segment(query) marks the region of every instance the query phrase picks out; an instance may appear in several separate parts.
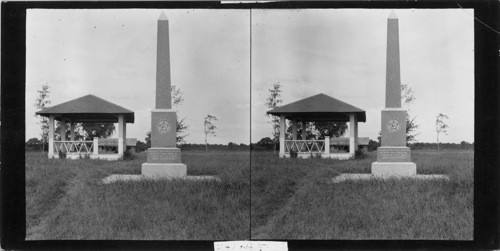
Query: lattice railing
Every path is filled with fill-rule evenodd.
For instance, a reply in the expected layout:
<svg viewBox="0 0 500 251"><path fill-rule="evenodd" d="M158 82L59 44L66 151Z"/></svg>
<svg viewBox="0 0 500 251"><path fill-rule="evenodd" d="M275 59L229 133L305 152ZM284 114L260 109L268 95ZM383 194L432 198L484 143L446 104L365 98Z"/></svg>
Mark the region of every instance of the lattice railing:
<svg viewBox="0 0 500 251"><path fill-rule="evenodd" d="M55 153L63 152L64 153L75 153L79 154L82 153L87 154L91 154L93 151L94 145L94 141L54 141L54 149Z"/></svg>
<svg viewBox="0 0 500 251"><path fill-rule="evenodd" d="M301 153L323 153L325 150L325 141L323 140L285 140L285 153L288 153L292 150Z"/></svg>

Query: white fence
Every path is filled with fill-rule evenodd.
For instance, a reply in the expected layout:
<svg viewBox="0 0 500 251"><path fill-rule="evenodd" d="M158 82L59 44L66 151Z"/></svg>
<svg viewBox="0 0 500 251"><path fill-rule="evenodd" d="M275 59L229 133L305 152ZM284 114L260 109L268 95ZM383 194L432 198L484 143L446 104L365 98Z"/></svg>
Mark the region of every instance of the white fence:
<svg viewBox="0 0 500 251"><path fill-rule="evenodd" d="M324 153L325 151L325 140L285 140L285 153L290 153L291 150L295 151L299 153Z"/></svg>
<svg viewBox="0 0 500 251"><path fill-rule="evenodd" d="M61 152L65 153L84 154L92 154L97 147L97 140L93 140L95 141L54 141L54 152L57 153Z"/></svg>

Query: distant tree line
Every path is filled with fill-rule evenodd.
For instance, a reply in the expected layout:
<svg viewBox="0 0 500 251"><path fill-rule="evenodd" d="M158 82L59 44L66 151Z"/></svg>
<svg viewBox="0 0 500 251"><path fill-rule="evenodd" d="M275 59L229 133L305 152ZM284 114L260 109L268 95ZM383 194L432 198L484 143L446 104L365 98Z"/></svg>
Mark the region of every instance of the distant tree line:
<svg viewBox="0 0 500 251"><path fill-rule="evenodd" d="M265 137L256 143L252 143L251 146L251 150L258 151L272 151L279 150L279 144L275 145L275 141L269 137Z"/></svg>
<svg viewBox="0 0 500 251"><path fill-rule="evenodd" d="M210 146L210 151L245 151L249 150L249 145L243 144L244 143L238 144L233 142L229 142L227 145L219 144L208 144L209 148ZM178 144L177 147L184 151L206 151L208 145L204 144L195 144L185 143L183 144ZM147 150L147 149L151 146L141 141L137 141L136 148L136 152L142 152Z"/></svg>
<svg viewBox="0 0 500 251"><path fill-rule="evenodd" d="M474 148L474 143L470 143L465 141L461 141L460 143L442 143L432 142L434 143L423 142L409 143L407 146L411 148L413 150L441 150L445 149L452 150L473 150ZM378 147L380 147L380 143L377 141L370 140L369 143L368 149L369 151L373 151L377 150Z"/></svg>
<svg viewBox="0 0 500 251"><path fill-rule="evenodd" d="M472 150L474 149L474 143L470 143L465 141L461 141L460 143L439 143L439 150L447 150L445 149L452 150L457 150L461 149ZM425 149L423 150L431 149L435 150L438 149L438 143L430 143L424 142L426 143L419 143L421 142L417 143L409 144L409 147L414 150L416 150Z"/></svg>
<svg viewBox="0 0 500 251"><path fill-rule="evenodd" d="M227 145L219 144L208 144L210 151L247 151L249 150L249 146L245 144L241 143L242 144L238 144L231 142L230 141ZM206 151L206 145L204 144L183 144L178 146L181 150L188 151Z"/></svg>

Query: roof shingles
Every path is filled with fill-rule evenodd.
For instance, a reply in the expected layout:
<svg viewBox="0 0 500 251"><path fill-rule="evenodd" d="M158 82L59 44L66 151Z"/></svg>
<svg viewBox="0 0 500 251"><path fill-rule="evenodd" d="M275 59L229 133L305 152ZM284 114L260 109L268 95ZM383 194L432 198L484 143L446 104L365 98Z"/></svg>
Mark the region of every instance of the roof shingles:
<svg viewBox="0 0 500 251"><path fill-rule="evenodd" d="M342 116L351 113L355 113L360 122L366 122L366 115L365 111L349 104L324 94L321 93L316 95L300 100L291 103L280 107L275 108L267 112L268 114L277 115L284 115L288 118L295 117L300 117L311 120L324 120L341 121L348 120L348 116Z"/></svg>
<svg viewBox="0 0 500 251"><path fill-rule="evenodd" d="M57 115L61 117L72 119L76 121L85 122L89 121L102 120L102 122L117 121L117 117L114 115L121 114L125 115L125 118L128 123L134 123L134 112L115 104L93 95L91 94L85 96L59 104L42 110L35 113L42 116Z"/></svg>

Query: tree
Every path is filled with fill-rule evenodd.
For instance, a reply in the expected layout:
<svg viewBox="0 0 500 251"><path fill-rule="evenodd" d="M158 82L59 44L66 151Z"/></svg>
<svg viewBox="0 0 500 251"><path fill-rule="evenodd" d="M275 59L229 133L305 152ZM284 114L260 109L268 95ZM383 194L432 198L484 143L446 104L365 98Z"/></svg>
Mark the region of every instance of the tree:
<svg viewBox="0 0 500 251"><path fill-rule="evenodd" d="M347 123L343 122L319 121L316 122L307 122L306 127L306 139L308 140L312 139L319 140L324 140L325 136L334 137L338 137L343 136L347 129ZM297 135L302 135L302 122L297 122ZM287 129L288 139L290 139L293 132L293 129L290 125Z"/></svg>
<svg viewBox="0 0 500 251"><path fill-rule="evenodd" d="M409 85L403 84L401 86L401 98L403 102L404 105L408 105L413 103L416 99L414 95L414 93L413 89Z"/></svg>
<svg viewBox="0 0 500 251"><path fill-rule="evenodd" d="M274 144L274 140L269 137L264 137L255 144L260 149L271 150L273 148Z"/></svg>
<svg viewBox="0 0 500 251"><path fill-rule="evenodd" d="M229 142L228 145L229 150L232 150L238 146L239 145L233 142Z"/></svg>
<svg viewBox="0 0 500 251"><path fill-rule="evenodd" d="M472 146L472 144L466 141L461 141L460 144L461 148L464 149L470 149Z"/></svg>
<svg viewBox="0 0 500 251"><path fill-rule="evenodd" d="M50 90L50 86L47 84L43 84L40 90L37 90L38 94L38 96L35 100L35 104L34 105L38 110L42 110L49 107L47 106L52 102L47 98L49 98ZM40 123L41 131L42 151L46 150L45 149L45 145L48 141L49 127L49 123L48 118L43 116L37 115L34 116L40 119L39 125Z"/></svg>
<svg viewBox="0 0 500 251"><path fill-rule="evenodd" d="M369 151L373 151L377 150L378 147L380 147L380 142L374 141L370 139L369 141L368 148Z"/></svg>
<svg viewBox="0 0 500 251"><path fill-rule="evenodd" d="M151 147L151 131L148 131L146 134L146 139L145 137L146 145L147 149Z"/></svg>
<svg viewBox="0 0 500 251"><path fill-rule="evenodd" d="M274 142L270 137L267 137L263 138L257 142L257 145L262 146L264 147L273 145L274 143Z"/></svg>
<svg viewBox="0 0 500 251"><path fill-rule="evenodd" d="M39 147L43 145L43 143L37 138L33 138L29 139L26 143L26 146L36 150L38 150L41 148Z"/></svg>
<svg viewBox="0 0 500 251"><path fill-rule="evenodd" d="M185 139L189 134L185 133L188 127L185 122L185 118L179 119L178 117L176 124L177 124L176 131L176 143L178 144L185 143ZM172 89L171 92L173 105L176 109L176 110L178 114L178 108L182 103L184 100L182 91L177 87L174 85L172 85Z"/></svg>
<svg viewBox="0 0 500 251"><path fill-rule="evenodd" d="M410 108L409 106L415 101L416 98L413 90L410 86L403 84L401 86L401 97L403 105L407 108L406 119L406 142L411 143L415 141L418 134L419 133L415 133L415 130L420 126L415 123L416 117L411 118L409 114Z"/></svg>
<svg viewBox="0 0 500 251"><path fill-rule="evenodd" d="M142 142L139 139L136 143L136 152L142 152L148 149L149 148L146 143Z"/></svg>
<svg viewBox="0 0 500 251"><path fill-rule="evenodd" d="M208 135L212 134L215 138L215 131L217 128L214 123L218 119L214 116L209 114L204 118L204 130L205 138L206 152L208 152Z"/></svg>
<svg viewBox="0 0 500 251"><path fill-rule="evenodd" d="M188 127L185 123L185 118L181 119L182 120L177 119L176 124L177 122L176 133L176 143L179 144L185 143L185 142L184 138L190 134L184 133Z"/></svg>
<svg viewBox="0 0 500 251"><path fill-rule="evenodd" d="M267 99L265 105L266 103L267 108L273 109L283 102L281 98L281 86L279 82L274 84L272 89L269 89L269 96ZM267 114L267 116L271 118L270 122L272 125L272 132L274 144L274 154L276 151L276 146L279 139L280 133L280 126L279 121L280 123L280 119L278 116Z"/></svg>
<svg viewBox="0 0 500 251"><path fill-rule="evenodd" d="M313 126L318 132L318 139L324 139L326 135L332 138L333 137L338 137L343 136L347 129L347 124L344 122L337 122L321 121L317 121L319 122L314 122Z"/></svg>
<svg viewBox="0 0 500 251"><path fill-rule="evenodd" d="M85 140L85 130L84 132L80 123L75 125L75 140ZM61 127L62 121L56 121L55 124L56 124L54 130L54 139L57 140L61 140ZM70 137L70 128L68 123L66 123L66 129L65 133L66 139L69 139Z"/></svg>
<svg viewBox="0 0 500 251"><path fill-rule="evenodd" d="M82 136L87 140L91 140L95 137L102 138L106 138L110 136L111 136L115 129L115 127L113 123L82 123L76 126L81 126L81 130L83 131L83 135Z"/></svg>
<svg viewBox="0 0 500 251"><path fill-rule="evenodd" d="M173 106L177 108L180 104L181 105L184 100L183 96L181 95L183 94L181 90L177 86L173 85L170 87L172 87L171 91L172 99Z"/></svg>
<svg viewBox="0 0 500 251"><path fill-rule="evenodd" d="M444 133L446 134L448 126L446 123L448 119L449 119L447 115L440 113L436 118L436 127L437 139L438 151L440 150L439 145L440 145L439 136L440 133Z"/></svg>

